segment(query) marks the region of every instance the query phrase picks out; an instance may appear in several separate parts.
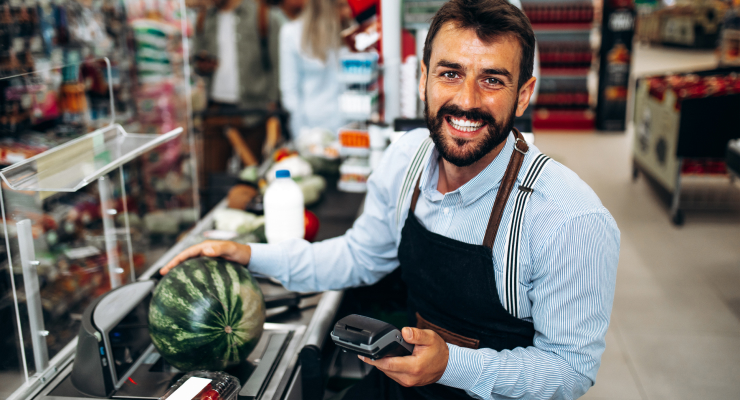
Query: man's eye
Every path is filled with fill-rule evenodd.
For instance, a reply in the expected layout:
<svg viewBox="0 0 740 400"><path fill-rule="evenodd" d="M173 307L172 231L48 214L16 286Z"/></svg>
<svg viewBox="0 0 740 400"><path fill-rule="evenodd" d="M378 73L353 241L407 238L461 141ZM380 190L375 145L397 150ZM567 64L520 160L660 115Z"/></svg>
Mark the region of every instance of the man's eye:
<svg viewBox="0 0 740 400"><path fill-rule="evenodd" d="M450 72L445 72L441 75L444 77L450 79L454 79L458 77L458 74L454 72L448 71Z"/></svg>
<svg viewBox="0 0 740 400"><path fill-rule="evenodd" d="M486 84L495 86L497 85L501 85L502 83L501 81L495 78L488 78L485 80Z"/></svg>

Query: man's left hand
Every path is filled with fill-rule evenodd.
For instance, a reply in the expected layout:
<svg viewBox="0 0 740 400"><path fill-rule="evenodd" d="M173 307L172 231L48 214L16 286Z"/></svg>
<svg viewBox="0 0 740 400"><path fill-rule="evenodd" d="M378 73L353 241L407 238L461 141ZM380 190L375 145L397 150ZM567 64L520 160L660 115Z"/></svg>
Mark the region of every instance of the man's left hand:
<svg viewBox="0 0 740 400"><path fill-rule="evenodd" d="M403 357L389 357L378 360L373 360L367 357L359 356L366 363L374 366L401 385L407 387L428 385L437 382L442 376L447 366L449 355L449 351L446 343L438 334L431 330L427 330L405 327L402 331L403 337L406 342L416 345L412 355Z"/></svg>

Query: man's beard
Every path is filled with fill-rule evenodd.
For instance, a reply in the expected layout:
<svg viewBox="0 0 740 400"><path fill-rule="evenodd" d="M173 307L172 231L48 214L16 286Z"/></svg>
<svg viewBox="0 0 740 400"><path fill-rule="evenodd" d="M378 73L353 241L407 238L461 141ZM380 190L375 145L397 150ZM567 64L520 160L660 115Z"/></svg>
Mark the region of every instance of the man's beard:
<svg viewBox="0 0 740 400"><path fill-rule="evenodd" d="M431 137L438 151L443 158L457 167L465 167L473 164L482 158L507 139L509 133L512 129L516 111L517 100L507 119L499 122L489 113L480 109L464 110L455 105L446 104L441 107L434 116L430 115L428 103L425 102L424 114ZM469 140L455 137L446 137L442 131L443 119L448 116L467 119L473 121L481 121L489 127L484 137L477 142L473 139Z"/></svg>

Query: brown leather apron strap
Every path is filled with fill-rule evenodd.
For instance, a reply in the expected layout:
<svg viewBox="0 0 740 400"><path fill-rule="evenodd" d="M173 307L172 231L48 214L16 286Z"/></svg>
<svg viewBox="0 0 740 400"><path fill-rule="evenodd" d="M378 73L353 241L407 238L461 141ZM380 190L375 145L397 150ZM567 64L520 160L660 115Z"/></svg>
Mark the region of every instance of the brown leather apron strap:
<svg viewBox="0 0 740 400"><path fill-rule="evenodd" d="M489 220L484 239L483 245L492 251L496 236L502 217L504 209L517 177L525 155L528 152L529 148L520 132L515 128L513 128L515 136L514 150L510 159L505 173L502 179Z"/></svg>
<svg viewBox="0 0 740 400"><path fill-rule="evenodd" d="M410 213L414 213L415 211L415 206L418 200L418 199L420 192L420 183L423 172L419 174L419 178L417 180L415 184L413 193L410 206Z"/></svg>
<svg viewBox="0 0 740 400"><path fill-rule="evenodd" d="M480 344L479 340L465 337L433 324L426 320L417 312L416 315L417 322L416 327L419 329L426 329L431 330L438 334L445 342L459 346L474 349L478 349Z"/></svg>

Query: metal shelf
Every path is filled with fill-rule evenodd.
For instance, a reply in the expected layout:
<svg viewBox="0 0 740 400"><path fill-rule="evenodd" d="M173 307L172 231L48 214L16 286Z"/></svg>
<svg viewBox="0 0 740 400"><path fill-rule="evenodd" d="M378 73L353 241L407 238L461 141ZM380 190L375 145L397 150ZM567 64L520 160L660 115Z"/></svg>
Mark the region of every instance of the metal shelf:
<svg viewBox="0 0 740 400"><path fill-rule="evenodd" d="M128 133L118 124L112 124L1 170L0 177L12 190L35 191L74 192L147 151L178 136L184 129L180 127L161 135Z"/></svg>

